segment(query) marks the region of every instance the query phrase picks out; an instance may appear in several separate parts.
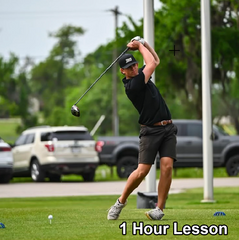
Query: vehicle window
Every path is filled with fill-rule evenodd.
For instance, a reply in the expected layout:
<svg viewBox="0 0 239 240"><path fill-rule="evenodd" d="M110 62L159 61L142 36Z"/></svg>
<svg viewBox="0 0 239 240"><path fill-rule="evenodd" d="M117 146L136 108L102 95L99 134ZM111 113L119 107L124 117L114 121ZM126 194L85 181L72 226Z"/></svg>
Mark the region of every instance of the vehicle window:
<svg viewBox="0 0 239 240"><path fill-rule="evenodd" d="M26 140L27 135L21 135L16 141L14 145L17 146L24 145Z"/></svg>
<svg viewBox="0 0 239 240"><path fill-rule="evenodd" d="M52 138L56 138L59 140L57 141L62 140L92 140L92 137L89 132L83 131L56 131L58 132L53 132L52 137Z"/></svg>
<svg viewBox="0 0 239 240"><path fill-rule="evenodd" d="M193 136L202 138L202 125L200 124L187 124L186 130L187 134L187 136Z"/></svg>
<svg viewBox="0 0 239 240"><path fill-rule="evenodd" d="M26 141L25 145L26 144L30 144L33 143L35 138L35 134L33 133L31 134L27 134Z"/></svg>
<svg viewBox="0 0 239 240"><path fill-rule="evenodd" d="M42 132L41 135L41 141L47 141L52 140L52 135L51 137L52 133L50 132Z"/></svg>
<svg viewBox="0 0 239 240"><path fill-rule="evenodd" d="M41 135L41 141L48 141L54 139L52 138L56 138L58 141L71 140L91 140L93 139L89 132L85 131L56 131L58 132L54 132L50 133L51 132L43 133Z"/></svg>
<svg viewBox="0 0 239 240"><path fill-rule="evenodd" d="M213 128L215 132L219 132L221 134L225 136L229 136L229 134L224 131L222 127L213 125Z"/></svg>

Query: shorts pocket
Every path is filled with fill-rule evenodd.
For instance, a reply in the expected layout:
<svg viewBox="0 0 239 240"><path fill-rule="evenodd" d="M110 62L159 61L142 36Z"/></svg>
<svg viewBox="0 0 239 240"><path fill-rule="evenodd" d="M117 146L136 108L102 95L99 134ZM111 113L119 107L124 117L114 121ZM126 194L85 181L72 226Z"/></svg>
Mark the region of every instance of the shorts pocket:
<svg viewBox="0 0 239 240"><path fill-rule="evenodd" d="M147 126L141 126L140 131L139 138L141 138L141 136L146 136L147 132Z"/></svg>

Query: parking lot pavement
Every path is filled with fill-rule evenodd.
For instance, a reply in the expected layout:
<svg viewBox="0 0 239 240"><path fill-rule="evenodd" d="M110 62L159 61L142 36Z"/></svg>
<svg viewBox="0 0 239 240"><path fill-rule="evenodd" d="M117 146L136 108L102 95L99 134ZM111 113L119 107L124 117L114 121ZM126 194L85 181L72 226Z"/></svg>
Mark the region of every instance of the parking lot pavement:
<svg viewBox="0 0 239 240"><path fill-rule="evenodd" d="M16 183L4 184L0 185L0 198L28 197L40 197L63 196L76 196L99 195L120 195L125 185L125 181L117 181L115 182L93 182L89 183L81 182L72 182L50 183L49 182L43 183ZM173 179L170 190L169 194L179 193L187 189L194 188L204 187L204 179ZM238 176L233 178L215 178L213 185L215 187L239 187L239 180ZM137 192L146 192L146 184L144 180L139 187L132 193L137 195Z"/></svg>

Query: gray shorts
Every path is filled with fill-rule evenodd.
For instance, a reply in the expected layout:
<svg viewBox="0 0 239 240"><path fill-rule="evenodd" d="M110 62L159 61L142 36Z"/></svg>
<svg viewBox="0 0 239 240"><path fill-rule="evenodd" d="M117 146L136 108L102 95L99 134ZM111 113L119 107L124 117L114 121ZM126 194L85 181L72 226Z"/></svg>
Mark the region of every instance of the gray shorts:
<svg viewBox="0 0 239 240"><path fill-rule="evenodd" d="M163 126L154 126L150 127L148 126L141 126L140 131L140 133L139 138L140 136L139 154L138 163L150 164L154 164L154 163L157 153L159 153L160 158L165 157L169 157L175 160L176 162L176 145L177 141L176 137L177 131L177 127L173 124L174 123Z"/></svg>

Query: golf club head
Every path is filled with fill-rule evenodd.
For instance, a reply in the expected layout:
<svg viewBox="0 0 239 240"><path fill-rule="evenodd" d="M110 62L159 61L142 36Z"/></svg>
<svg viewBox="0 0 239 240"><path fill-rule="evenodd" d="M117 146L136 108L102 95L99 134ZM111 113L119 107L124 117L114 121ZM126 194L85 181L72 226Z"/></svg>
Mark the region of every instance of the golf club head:
<svg viewBox="0 0 239 240"><path fill-rule="evenodd" d="M77 117L80 117L80 112L79 108L75 105L73 105L71 109L72 116L73 115Z"/></svg>

